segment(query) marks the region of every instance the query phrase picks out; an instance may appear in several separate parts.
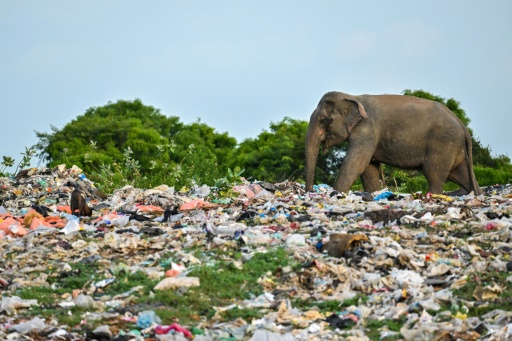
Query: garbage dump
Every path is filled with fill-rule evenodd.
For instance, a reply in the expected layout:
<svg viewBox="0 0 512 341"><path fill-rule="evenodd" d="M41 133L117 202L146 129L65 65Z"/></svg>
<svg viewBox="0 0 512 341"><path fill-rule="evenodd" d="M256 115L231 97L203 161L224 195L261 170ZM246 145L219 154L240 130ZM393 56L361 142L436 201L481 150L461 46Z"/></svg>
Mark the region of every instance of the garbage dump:
<svg viewBox="0 0 512 341"><path fill-rule="evenodd" d="M270 183L254 181L235 184L224 195L205 185L182 191L163 185L148 190L126 186L107 196L75 166L68 168L62 165L52 169L38 168L24 170L15 178L0 178L0 338L6 340L368 340L503 340L512 338L512 185L484 187L484 194L441 195L395 193L387 189L373 193L356 192L340 193L325 185L314 186L314 192L305 192L303 185L294 182ZM271 270L264 270L274 262L278 265Z"/></svg>

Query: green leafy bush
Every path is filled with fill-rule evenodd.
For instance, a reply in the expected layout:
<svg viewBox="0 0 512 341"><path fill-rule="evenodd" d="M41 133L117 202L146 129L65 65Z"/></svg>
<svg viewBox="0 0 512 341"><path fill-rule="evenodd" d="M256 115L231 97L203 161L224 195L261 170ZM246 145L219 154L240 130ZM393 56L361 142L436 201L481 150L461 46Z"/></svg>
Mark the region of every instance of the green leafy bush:
<svg viewBox="0 0 512 341"><path fill-rule="evenodd" d="M512 166L508 165L495 169L487 167L477 166L474 167L475 176L481 186L488 186L497 184L501 184L510 183L512 180Z"/></svg>

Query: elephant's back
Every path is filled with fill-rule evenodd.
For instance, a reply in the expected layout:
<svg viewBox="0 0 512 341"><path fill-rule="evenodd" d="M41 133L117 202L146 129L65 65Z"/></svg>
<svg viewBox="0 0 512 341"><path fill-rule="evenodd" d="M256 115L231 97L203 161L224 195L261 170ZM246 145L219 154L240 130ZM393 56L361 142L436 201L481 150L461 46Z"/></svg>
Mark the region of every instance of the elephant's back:
<svg viewBox="0 0 512 341"><path fill-rule="evenodd" d="M379 116L387 120L395 120L399 126L402 120L408 121L413 120L406 125L411 124L422 125L424 128L437 122L442 125L459 126L459 120L455 114L449 110L446 106L441 103L434 101L413 96L403 95L362 95L361 100L367 110L368 114L374 114L376 120L378 120Z"/></svg>

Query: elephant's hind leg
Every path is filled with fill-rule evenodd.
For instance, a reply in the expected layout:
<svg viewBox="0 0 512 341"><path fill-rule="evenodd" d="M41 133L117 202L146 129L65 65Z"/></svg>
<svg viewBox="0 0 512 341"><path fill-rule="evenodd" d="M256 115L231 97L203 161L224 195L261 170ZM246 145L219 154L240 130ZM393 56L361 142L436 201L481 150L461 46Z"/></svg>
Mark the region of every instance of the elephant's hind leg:
<svg viewBox="0 0 512 341"><path fill-rule="evenodd" d="M457 142L457 137L448 136L444 136L444 139L433 140L436 142L429 145L427 157L423 165L423 170L429 186L429 190L431 193L440 194L443 192L443 186L452 171L453 165L459 164L464 159L464 155L460 150L460 146ZM460 137L461 140L464 137Z"/></svg>
<svg viewBox="0 0 512 341"><path fill-rule="evenodd" d="M435 157L431 157L423 166L423 171L426 178L428 182L428 186L429 192L436 194L443 194L443 184L447 181L450 171L450 167L449 165L453 164L453 160L448 160L441 158Z"/></svg>
<svg viewBox="0 0 512 341"><path fill-rule="evenodd" d="M379 164L377 163L370 163L366 169L361 175L361 180L364 188L366 192L368 192L372 193L379 190L380 189L379 174Z"/></svg>
<svg viewBox="0 0 512 341"><path fill-rule="evenodd" d="M448 174L448 179L456 183L464 188L468 193L471 192L471 181L468 168L466 162L461 162L457 167L450 171L449 176Z"/></svg>

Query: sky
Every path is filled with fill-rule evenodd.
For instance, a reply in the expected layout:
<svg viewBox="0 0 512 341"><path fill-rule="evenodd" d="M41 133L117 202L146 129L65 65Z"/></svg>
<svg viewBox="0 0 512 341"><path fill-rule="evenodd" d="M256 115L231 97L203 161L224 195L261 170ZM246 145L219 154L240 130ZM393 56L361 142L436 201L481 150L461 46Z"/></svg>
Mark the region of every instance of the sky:
<svg viewBox="0 0 512 341"><path fill-rule="evenodd" d="M102 106L112 101L140 99L169 116L177 116L185 123L201 120L221 133L227 132L239 141L256 137L271 124L288 117L307 121L323 94L329 91L339 91L352 94L399 94L406 89L422 89L438 96L457 99L471 120L470 126L483 145L491 148L493 155L505 154L512 158L511 128L512 116L507 106L512 88L512 1L433 0L427 1L300 1L172 1L89 0L85 1L22 1L0 0L0 115L1 119L0 156L9 155L19 162L22 151L38 142L35 131L50 132L52 125L60 129L89 108Z"/></svg>

